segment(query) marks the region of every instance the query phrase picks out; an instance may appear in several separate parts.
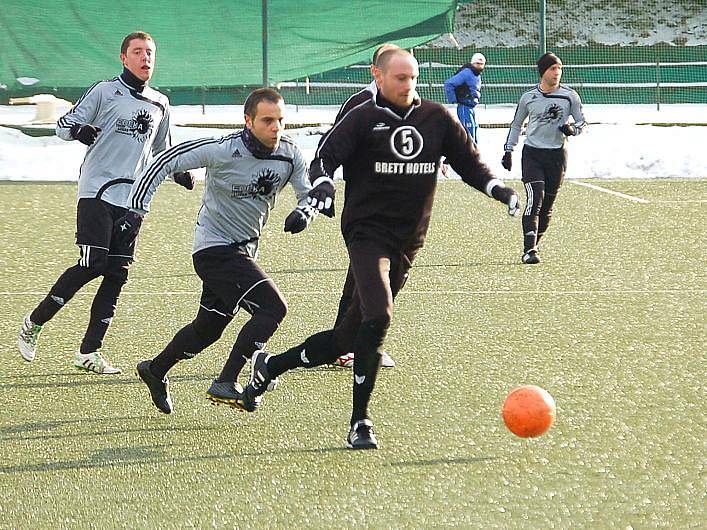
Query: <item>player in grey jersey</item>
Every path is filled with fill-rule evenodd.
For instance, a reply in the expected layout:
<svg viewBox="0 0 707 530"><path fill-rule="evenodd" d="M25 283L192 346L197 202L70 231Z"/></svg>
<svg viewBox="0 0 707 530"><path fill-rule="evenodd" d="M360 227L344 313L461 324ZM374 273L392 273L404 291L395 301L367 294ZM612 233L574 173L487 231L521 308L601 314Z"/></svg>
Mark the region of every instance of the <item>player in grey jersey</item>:
<svg viewBox="0 0 707 530"><path fill-rule="evenodd" d="M42 328L84 285L99 276L103 277L92 304L88 326L79 350L75 355L74 364L77 368L104 374L121 373L99 352L113 316L121 289L127 280L129 264L133 261L134 245L122 245L112 237L114 221L125 213L124 203L136 172L140 171L153 155L165 149L169 141L169 102L167 97L148 86L155 64L156 43L146 32L133 32L125 37L122 43L120 57L124 67L123 73L111 80L98 82L88 89L69 112L58 120L55 134L66 141L77 140L89 146L79 174L76 242L80 249L80 260L60 276L46 297L24 320L18 342L21 355L28 361L35 359L37 339ZM190 189L194 186L191 174L174 175L174 180Z"/></svg>
<svg viewBox="0 0 707 530"><path fill-rule="evenodd" d="M504 148L502 164L505 169L512 170L512 150L518 143L523 122L528 118L527 134L522 155L522 179L526 192L527 200L522 219L524 238L523 264L536 264L540 262L537 245L546 231L552 216L553 205L563 180L566 168L567 156L565 148L566 137L579 135L586 125L579 96L574 90L560 84L562 73L562 62L553 52L547 52L536 62L541 83L522 95L517 107ZM574 123L567 121L571 115Z"/></svg>
<svg viewBox="0 0 707 530"><path fill-rule="evenodd" d="M116 227L118 237L129 241L136 237L157 187L172 172L203 167L207 169L203 203L198 215L193 244L193 266L203 283L200 307L194 320L179 331L161 353L153 359L140 362L137 366L138 375L148 387L155 406L164 413L173 412L166 373L180 361L191 358L218 340L239 309L243 309L252 316L241 329L222 372L207 391L207 398L240 409L241 389L236 380L243 366L256 350L262 349L287 314L286 302L275 284L256 263L259 238L278 195L289 182L293 187L299 204L285 220L285 231L295 233L304 230L316 214L307 204L307 195L311 188L306 172L306 164L300 151L291 140L283 136L284 101L279 93L269 87L253 91L248 97L244 107L246 127L243 131L216 139L208 138L185 142L162 153L142 172L133 185L126 204L131 209Z"/></svg>

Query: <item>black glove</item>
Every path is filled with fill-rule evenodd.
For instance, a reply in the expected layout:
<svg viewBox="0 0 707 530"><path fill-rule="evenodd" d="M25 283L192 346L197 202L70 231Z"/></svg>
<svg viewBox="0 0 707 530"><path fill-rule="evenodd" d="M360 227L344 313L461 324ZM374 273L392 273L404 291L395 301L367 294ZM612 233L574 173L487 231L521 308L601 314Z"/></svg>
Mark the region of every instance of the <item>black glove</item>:
<svg viewBox="0 0 707 530"><path fill-rule="evenodd" d="M559 130L566 136L574 136L576 133L576 129L572 124L566 123L559 127Z"/></svg>
<svg viewBox="0 0 707 530"><path fill-rule="evenodd" d="M512 165L512 152L510 151L506 151L503 156L502 159L502 165L506 170L511 171Z"/></svg>
<svg viewBox="0 0 707 530"><path fill-rule="evenodd" d="M284 231L294 234L301 232L308 226L316 214L315 210L309 206L303 206L305 207L298 206L289 214L285 220L284 227Z"/></svg>
<svg viewBox="0 0 707 530"><path fill-rule="evenodd" d="M115 239L124 245L129 246L133 244L138 235L141 225L143 219L142 215L134 211L129 210L121 217L115 221L113 230Z"/></svg>
<svg viewBox="0 0 707 530"><path fill-rule="evenodd" d="M70 133L73 138L88 146L92 145L95 141L97 136L101 131L101 128L88 124L84 125L78 124L73 124L70 130Z"/></svg>
<svg viewBox="0 0 707 530"><path fill-rule="evenodd" d="M195 183L195 179L193 175L188 171L184 172L174 172L173 177L174 182L182 186L188 190L193 190Z"/></svg>
<svg viewBox="0 0 707 530"><path fill-rule="evenodd" d="M332 218L335 214L334 207L334 202L335 190L332 179L325 176L323 176L316 179L314 188L308 193L307 201L309 206L319 211L328 217Z"/></svg>
<svg viewBox="0 0 707 530"><path fill-rule="evenodd" d="M508 207L508 214L511 216L517 216L520 212L520 202L519 197L515 190L512 188L500 185L495 185L491 192L493 198L507 205Z"/></svg>

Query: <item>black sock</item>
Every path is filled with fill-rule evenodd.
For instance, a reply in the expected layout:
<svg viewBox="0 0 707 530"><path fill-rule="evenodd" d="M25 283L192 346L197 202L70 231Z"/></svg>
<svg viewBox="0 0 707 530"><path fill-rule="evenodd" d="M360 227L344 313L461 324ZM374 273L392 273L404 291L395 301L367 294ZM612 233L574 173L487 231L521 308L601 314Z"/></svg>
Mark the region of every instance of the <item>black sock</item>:
<svg viewBox="0 0 707 530"><path fill-rule="evenodd" d="M272 377L277 377L283 373L298 367L311 368L332 362L337 358L339 354L335 344L333 330L328 330L311 336L305 340L305 342L294 347L279 355L271 357L268 362L268 370Z"/></svg>
<svg viewBox="0 0 707 530"><path fill-rule="evenodd" d="M216 381L221 382L231 381L235 382L246 361L251 358L254 352L259 349L264 349L267 342L276 331L282 318L277 318L270 314L265 312L256 312L252 316L244 325L240 331L228 359Z"/></svg>
<svg viewBox="0 0 707 530"><path fill-rule="evenodd" d="M362 323L354 343L354 364L353 405L351 419L351 425L360 420L368 419L368 406L375 384L381 361L380 351L387 331L387 326L383 327L374 323Z"/></svg>
<svg viewBox="0 0 707 530"><path fill-rule="evenodd" d="M534 215L529 215L524 217L523 215L522 222L524 237L524 252L527 252L532 249L535 249L537 244L538 216Z"/></svg>
<svg viewBox="0 0 707 530"><path fill-rule="evenodd" d="M98 351L101 347L109 326L115 314L117 302L124 283L125 282L116 281L109 276L105 276L94 298L91 309L89 323L80 347L80 353L85 354Z"/></svg>
<svg viewBox="0 0 707 530"><path fill-rule="evenodd" d="M43 325L54 317L63 306L65 302L62 298L53 296L49 293L30 314L30 319L34 324Z"/></svg>
<svg viewBox="0 0 707 530"><path fill-rule="evenodd" d="M245 356L235 353L235 345L221 372L216 381L220 383L227 382L233 382L237 381L239 375L248 360Z"/></svg>
<svg viewBox="0 0 707 530"><path fill-rule="evenodd" d="M150 367L153 374L160 379L164 379L168 371L179 362L186 359L192 358L204 348L201 344L201 340L195 332L193 322L179 330L161 353L156 356L152 361ZM185 350L192 350L190 353Z"/></svg>
<svg viewBox="0 0 707 530"><path fill-rule="evenodd" d="M51 319L83 286L100 275L95 270L77 265L74 265L66 270L57 280L51 289L49 293L32 312L30 316L30 320L37 325L43 325Z"/></svg>

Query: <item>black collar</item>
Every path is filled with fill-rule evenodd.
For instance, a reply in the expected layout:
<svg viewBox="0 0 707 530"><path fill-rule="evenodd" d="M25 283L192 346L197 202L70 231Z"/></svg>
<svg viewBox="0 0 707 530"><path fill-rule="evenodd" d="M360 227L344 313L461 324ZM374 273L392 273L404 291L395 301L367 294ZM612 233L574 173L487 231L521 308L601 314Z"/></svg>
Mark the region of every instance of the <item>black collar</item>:
<svg viewBox="0 0 707 530"><path fill-rule="evenodd" d="M139 92L141 92L147 84L147 82L143 81L130 72L127 68L124 68L123 72L120 76L123 81L129 86Z"/></svg>
<svg viewBox="0 0 707 530"><path fill-rule="evenodd" d="M267 157L273 153L273 149L266 146L261 142L257 139L250 129L246 127L247 128L243 128L242 139L246 147L254 156L259 157Z"/></svg>

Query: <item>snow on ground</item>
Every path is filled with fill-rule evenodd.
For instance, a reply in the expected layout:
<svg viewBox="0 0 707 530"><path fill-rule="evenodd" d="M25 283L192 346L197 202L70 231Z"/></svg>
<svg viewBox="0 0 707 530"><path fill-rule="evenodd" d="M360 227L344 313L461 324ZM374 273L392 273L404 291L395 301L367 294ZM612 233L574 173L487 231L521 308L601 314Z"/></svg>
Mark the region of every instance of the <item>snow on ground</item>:
<svg viewBox="0 0 707 530"><path fill-rule="evenodd" d="M590 125L586 133L569 141L569 165L566 178L662 178L666 177L707 178L707 126L670 126L636 125L643 123L707 123L707 105L662 105L659 111L651 105L585 105L584 110ZM76 181L86 148L78 142L66 142L54 136L30 137L15 129L0 126L0 180L27 181ZM231 130L200 127L180 127L179 124L241 124L242 106L208 106L203 114L200 106L177 106L172 108L174 143L190 139L228 134ZM286 131L299 144L306 158L311 160L322 132L327 130L337 111L337 107L287 106L287 120L292 123L325 125ZM513 171L509 174L499 165L508 129L504 128L482 128L479 133L482 158L501 178L520 179L520 149L516 148ZM482 106L478 108L477 115L481 124L508 124L513 116L515 105ZM34 117L34 108L30 106L0 106L0 124L26 124Z"/></svg>
<svg viewBox="0 0 707 530"><path fill-rule="evenodd" d="M707 7L704 0L682 0L678 2L663 0L644 0L640 3L626 2L607 2L603 0L586 0L582 2L548 2L546 10L548 43L552 46L568 46L595 43L606 45L637 46L647 46L662 42L683 46L694 46L707 44ZM538 36L538 13L532 11L529 4L523 10L518 7L518 3L483 1L461 4L456 14L453 35L460 47L514 47L536 43ZM433 47L447 47L456 45L446 34L428 44Z"/></svg>

